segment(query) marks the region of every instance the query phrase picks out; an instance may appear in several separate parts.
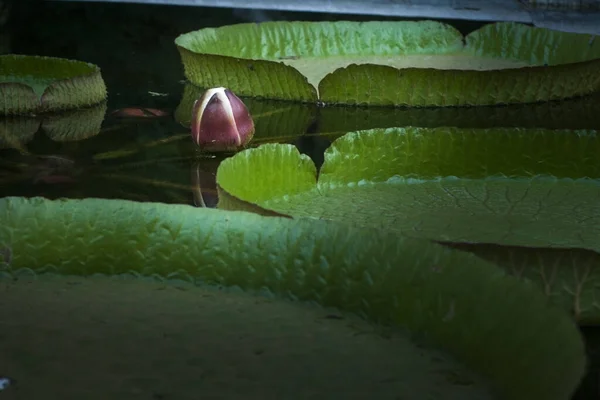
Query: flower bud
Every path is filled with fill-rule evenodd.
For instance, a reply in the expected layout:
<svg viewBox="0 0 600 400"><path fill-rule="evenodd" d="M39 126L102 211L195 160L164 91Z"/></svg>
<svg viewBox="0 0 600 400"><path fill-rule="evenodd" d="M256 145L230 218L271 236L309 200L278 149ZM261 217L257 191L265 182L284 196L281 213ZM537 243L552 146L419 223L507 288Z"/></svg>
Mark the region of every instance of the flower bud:
<svg viewBox="0 0 600 400"><path fill-rule="evenodd" d="M252 138L255 130L253 120L244 103L228 89L221 87L207 90L194 104L192 113L191 130L193 139L201 149L209 151L234 151L244 147Z"/></svg>

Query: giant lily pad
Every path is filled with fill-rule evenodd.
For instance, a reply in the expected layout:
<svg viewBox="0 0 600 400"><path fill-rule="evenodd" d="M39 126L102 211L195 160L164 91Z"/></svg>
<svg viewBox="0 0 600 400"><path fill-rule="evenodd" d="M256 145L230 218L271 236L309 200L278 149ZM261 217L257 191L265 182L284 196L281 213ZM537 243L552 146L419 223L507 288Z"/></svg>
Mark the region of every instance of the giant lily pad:
<svg viewBox="0 0 600 400"><path fill-rule="evenodd" d="M0 244L11 250L9 272L28 269L38 273L46 271L82 275L101 273L112 275L129 272L215 284L236 285L247 290L260 290L360 313L373 321L398 325L409 329L423 343L433 343L458 357L466 366L488 378L495 395L512 400L540 399L563 400L570 397L582 376L585 364L583 345L579 332L563 311L549 305L539 291L507 275L492 265L472 255L422 240L403 238L391 233L328 222L265 217L249 213L207 209L195 209L189 206L92 199L51 201L43 199L0 198ZM414 396L409 383L403 396Z"/></svg>
<svg viewBox="0 0 600 400"><path fill-rule="evenodd" d="M225 86L240 95L313 102L319 100L327 104L345 104L431 106L481 105L535 102L584 95L600 90L600 43L588 35L560 32L513 23L490 24L464 37L450 25L432 21L370 22L344 22L270 22L258 24L244 24L204 29L180 35L175 42L180 52L187 79L201 87Z"/></svg>
<svg viewBox="0 0 600 400"><path fill-rule="evenodd" d="M350 133L336 140L326 152L324 164L318 177L312 161L287 145L266 145L240 153L222 163L217 173L220 207L296 217L337 220L352 225L375 227L398 232L403 235L450 243L475 243L536 248L580 249L600 252L600 169L595 157L600 149L600 136L594 131L519 129L398 128ZM581 281L572 275L564 290L552 291L560 304L589 301L581 306L593 314L595 320L600 323L600 313L595 305L596 291L593 280L586 288L595 292L582 297L576 287Z"/></svg>
<svg viewBox="0 0 600 400"><path fill-rule="evenodd" d="M463 244L450 244L451 247L472 253L505 269L512 275L535 282L546 295L552 298L553 302L570 311L580 326L591 325L595 326L600 325L600 285L600 253L584 249L538 248L533 248L514 246L502 246L486 244Z"/></svg>
<svg viewBox="0 0 600 400"><path fill-rule="evenodd" d="M49 57L18 55L1 55L0 60L0 90L2 94L0 98L0 113L4 115L27 114L66 110L96 105L104 101L107 95L105 85L98 67L92 64L79 61Z"/></svg>
<svg viewBox="0 0 600 400"><path fill-rule="evenodd" d="M349 131L408 126L428 127L449 126L464 128L523 127L557 129L600 129L600 92L593 95L561 101L494 107L400 107L391 109L387 107L363 107L343 106L321 107L311 104L244 97L243 100L254 119L256 127L256 132L252 141L252 145L268 142L287 142L306 133L308 128L315 128L316 133L335 138ZM175 118L182 126L189 127L194 102L206 91L188 82L186 82L182 99L175 112Z"/></svg>

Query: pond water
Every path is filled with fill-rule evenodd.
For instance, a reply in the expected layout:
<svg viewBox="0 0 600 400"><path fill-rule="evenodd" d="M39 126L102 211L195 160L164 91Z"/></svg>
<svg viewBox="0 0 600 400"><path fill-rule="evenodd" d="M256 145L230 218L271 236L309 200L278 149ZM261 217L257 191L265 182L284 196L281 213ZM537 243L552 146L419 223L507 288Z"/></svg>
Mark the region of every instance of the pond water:
<svg viewBox="0 0 600 400"><path fill-rule="evenodd" d="M141 93L132 107L116 107L118 102L110 99L106 105L74 113L52 115L38 118L16 117L0 119L4 132L0 139L0 193L4 196L33 196L82 198L94 197L202 205L212 207L216 205L216 171L220 161L232 154L206 154L199 151L190 136L189 120L177 121L173 114L192 115L189 107L180 110L184 87L182 83L179 93L171 92L165 100L160 93ZM250 147L269 142L292 143L303 153L308 155L319 168L324 161L324 152L334 139L346 132L362 129L404 126L521 127L600 129L600 95L561 102L519 106L437 109L370 109L346 107L318 107L245 99L255 119L257 130ZM193 194L202 191L204 199L199 199Z"/></svg>
<svg viewBox="0 0 600 400"><path fill-rule="evenodd" d="M107 104L80 112L32 118L0 118L0 196L41 196L53 199L93 197L193 205L197 207L216 207L218 200L215 177L220 161L229 155L209 155L199 152L191 138L189 126L190 104L185 99L196 97L203 90L185 84L178 55L172 41L180 33L205 27L245 22L258 18L268 18L268 14L234 13L225 9L200 9L189 12L176 7L82 5L54 3L43 3L36 9L19 9L19 17L28 20L28 26L44 26L48 29L15 28L12 52L80 59L100 65L109 90ZM325 151L336 138L348 131L399 126L520 127L600 129L600 95L560 102L515 106L441 109L375 109L314 106L244 99L255 119L257 130L251 146L269 142L292 143L319 167L323 164ZM600 367L600 336L595 328L584 328L592 357L591 371L582 386L578 400L596 392ZM277 19L330 19L330 15L292 14L280 13L273 16ZM459 29L468 32L481 24L470 22L457 22ZM580 257L578 249L564 257ZM595 266L599 257L587 254ZM355 20L368 17L347 16Z"/></svg>
<svg viewBox="0 0 600 400"><path fill-rule="evenodd" d="M139 96L149 101L140 106L116 109L111 101L102 106L77 112L39 117L13 117L0 120L5 132L0 138L0 193L4 196L32 196L82 198L88 197L117 198L139 201L155 201L169 203L196 204L212 207L216 206L216 187L215 174L220 161L231 154L206 154L199 151L192 140L189 127L175 120L173 114L179 102L160 101L160 108L153 107L153 96L147 93ZM265 131L260 117L256 119L257 131L251 146L273 141L293 143L301 152L309 155L317 165L322 164L324 151L333 139L328 135L321 136L307 131L275 136L271 132L279 128L269 120ZM276 103L271 107L259 104L265 114L278 114L282 106ZM195 199L194 195L200 189L204 199ZM309 126L312 119L305 119ZM285 126L278 131L285 132Z"/></svg>
<svg viewBox="0 0 600 400"><path fill-rule="evenodd" d="M12 51L16 53L44 55L84 60L100 66L109 91L108 104L78 115L19 119L13 118L0 120L4 129L0 137L0 191L2 196L12 195L80 198L87 197L118 198L211 206L216 204L215 174L220 160L227 155L213 157L200 154L192 142L188 128L191 111L191 100L202 94L202 89L184 84L181 62L173 41L178 34L204 27L263 20L328 20L330 15L202 8L84 3L41 2L36 8L15 4L13 23ZM323 152L336 137L353 130L398 126L531 127L586 129L600 128L600 95L565 102L503 107L422 109L354 108L334 107L320 108L302 105L245 99L256 123L257 131L251 146L267 142L293 143L319 166L323 163ZM465 34L477 28L483 23L467 21L449 21ZM369 20L368 16L347 15L336 18L351 20ZM24 26L44 26L44 29L27 30ZM197 198L198 188L203 194L202 199Z"/></svg>

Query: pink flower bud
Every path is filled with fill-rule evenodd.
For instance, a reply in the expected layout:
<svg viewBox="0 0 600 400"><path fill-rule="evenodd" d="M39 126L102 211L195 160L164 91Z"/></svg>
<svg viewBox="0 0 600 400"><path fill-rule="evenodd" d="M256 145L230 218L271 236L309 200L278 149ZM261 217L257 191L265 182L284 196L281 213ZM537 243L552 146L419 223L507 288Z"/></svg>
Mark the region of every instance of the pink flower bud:
<svg viewBox="0 0 600 400"><path fill-rule="evenodd" d="M255 130L253 120L244 103L228 89L221 87L207 90L194 104L192 113L191 130L193 140L203 150L215 152L220 151L234 151L245 147L252 138Z"/></svg>

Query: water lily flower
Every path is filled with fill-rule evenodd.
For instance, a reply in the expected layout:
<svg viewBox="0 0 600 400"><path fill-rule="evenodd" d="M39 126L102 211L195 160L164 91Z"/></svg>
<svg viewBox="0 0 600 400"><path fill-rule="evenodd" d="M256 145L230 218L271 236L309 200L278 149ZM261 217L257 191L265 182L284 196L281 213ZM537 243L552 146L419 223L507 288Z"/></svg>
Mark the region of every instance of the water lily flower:
<svg viewBox="0 0 600 400"><path fill-rule="evenodd" d="M255 130L253 119L244 103L234 94L229 90L223 87L208 89L194 104L192 113L191 130L193 140L201 149L209 151L235 151L244 147L253 137Z"/></svg>

